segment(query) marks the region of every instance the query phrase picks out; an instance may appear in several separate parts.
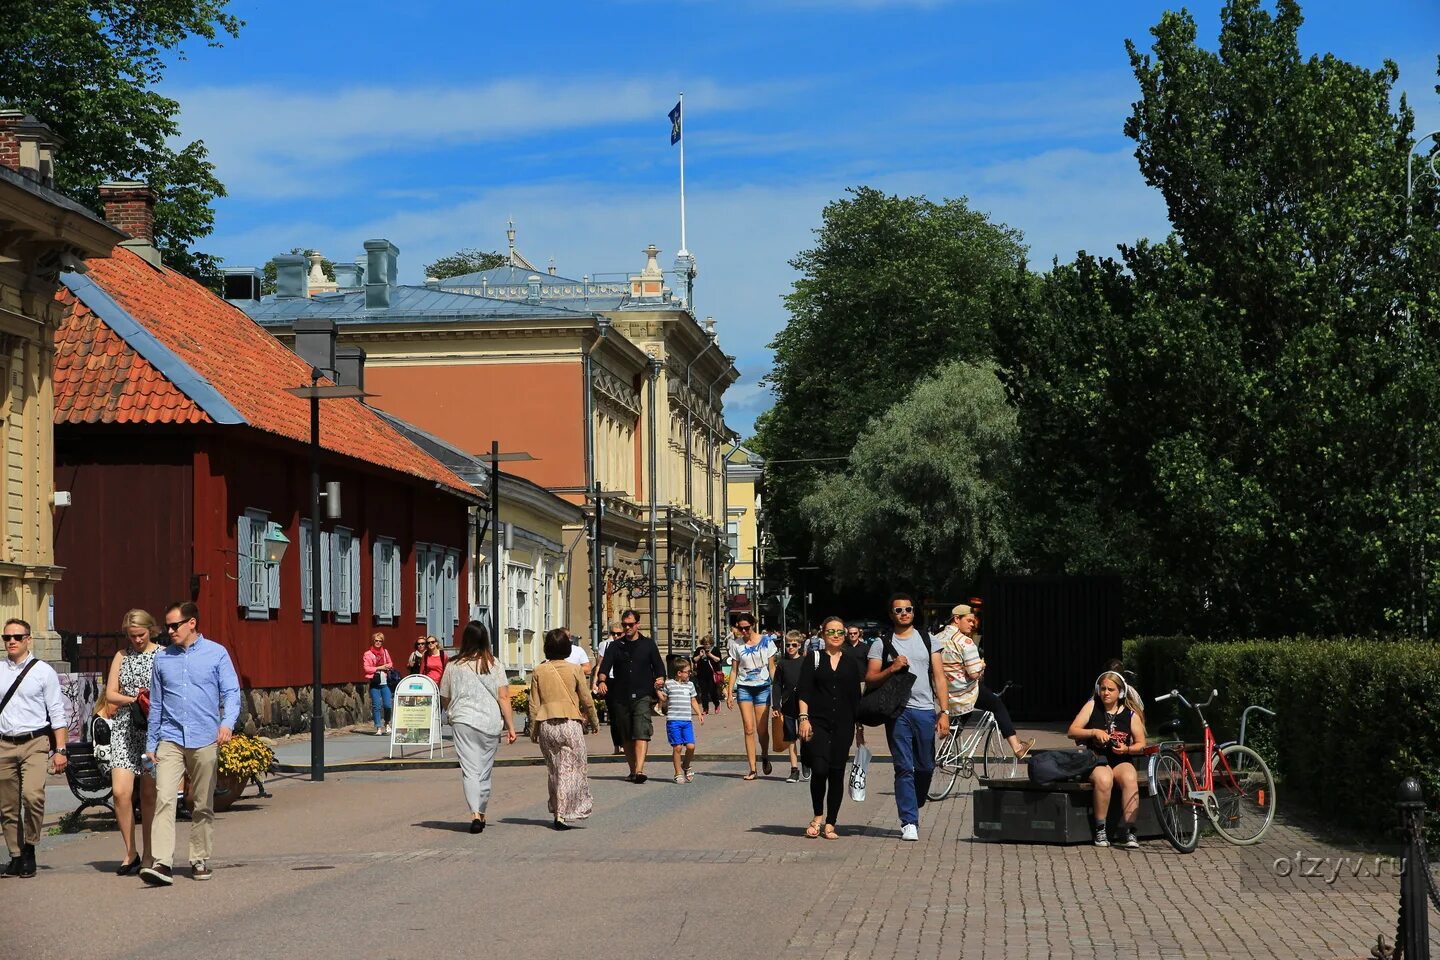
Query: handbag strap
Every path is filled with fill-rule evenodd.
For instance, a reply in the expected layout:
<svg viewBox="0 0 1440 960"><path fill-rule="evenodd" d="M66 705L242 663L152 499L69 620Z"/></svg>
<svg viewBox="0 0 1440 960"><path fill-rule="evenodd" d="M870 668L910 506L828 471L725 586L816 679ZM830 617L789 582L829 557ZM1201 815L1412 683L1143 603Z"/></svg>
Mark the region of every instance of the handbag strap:
<svg viewBox="0 0 1440 960"><path fill-rule="evenodd" d="M3 698L0 698L0 714L3 714L3 710L9 703L30 670L39 662L38 658L32 658L30 662L25 666L5 694Z"/></svg>

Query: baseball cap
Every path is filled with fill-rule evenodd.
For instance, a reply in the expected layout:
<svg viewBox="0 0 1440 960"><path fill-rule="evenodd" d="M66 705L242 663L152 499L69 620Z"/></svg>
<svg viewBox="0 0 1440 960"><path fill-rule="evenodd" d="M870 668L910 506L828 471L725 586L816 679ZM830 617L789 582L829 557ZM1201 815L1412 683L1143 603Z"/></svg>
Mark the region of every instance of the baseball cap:
<svg viewBox="0 0 1440 960"><path fill-rule="evenodd" d="M967 604L959 604L952 608L952 618L967 616L973 613L971 606Z"/></svg>

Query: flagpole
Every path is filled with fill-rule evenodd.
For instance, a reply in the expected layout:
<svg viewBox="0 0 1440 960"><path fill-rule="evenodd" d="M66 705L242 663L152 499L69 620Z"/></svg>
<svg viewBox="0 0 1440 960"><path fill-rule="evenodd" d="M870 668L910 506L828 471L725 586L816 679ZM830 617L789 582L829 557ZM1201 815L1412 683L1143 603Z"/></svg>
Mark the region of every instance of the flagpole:
<svg viewBox="0 0 1440 960"><path fill-rule="evenodd" d="M685 196L684 173L685 151L684 126L684 95L682 90L679 95L679 102L681 130L679 164L680 202L680 249L677 255L683 257L688 256L688 249L686 237Z"/></svg>

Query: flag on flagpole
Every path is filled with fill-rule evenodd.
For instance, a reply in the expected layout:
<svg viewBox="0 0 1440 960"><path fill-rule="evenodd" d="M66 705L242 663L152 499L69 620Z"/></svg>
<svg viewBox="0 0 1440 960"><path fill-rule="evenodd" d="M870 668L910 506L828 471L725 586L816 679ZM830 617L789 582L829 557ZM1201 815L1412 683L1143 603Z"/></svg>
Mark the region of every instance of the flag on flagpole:
<svg viewBox="0 0 1440 960"><path fill-rule="evenodd" d="M677 102L676 106L669 112L668 117L671 122L670 142L672 146L679 142L682 136L682 106L680 102Z"/></svg>

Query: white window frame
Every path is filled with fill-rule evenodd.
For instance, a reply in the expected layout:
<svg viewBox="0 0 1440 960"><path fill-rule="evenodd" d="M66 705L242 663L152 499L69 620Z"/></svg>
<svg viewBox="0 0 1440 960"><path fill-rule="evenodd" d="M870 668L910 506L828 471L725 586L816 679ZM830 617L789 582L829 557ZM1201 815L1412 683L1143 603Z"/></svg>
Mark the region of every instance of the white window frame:
<svg viewBox="0 0 1440 960"><path fill-rule="evenodd" d="M299 555L302 620L309 623L312 619L312 612L311 601L312 597L311 542L311 526L309 519L301 519L299 526Z"/></svg>
<svg viewBox="0 0 1440 960"><path fill-rule="evenodd" d="M530 615L534 602L533 567L513 562L507 562L505 579L502 585L505 596L506 608L506 628L515 630L521 639L528 628L533 634L533 622ZM525 600L519 599L523 592Z"/></svg>
<svg viewBox="0 0 1440 960"><path fill-rule="evenodd" d="M491 584L490 561L489 557L483 554L478 556L475 566L478 575L474 578L475 588L472 601L472 609L476 611L474 618L485 624L488 630L490 624L491 608Z"/></svg>
<svg viewBox="0 0 1440 960"><path fill-rule="evenodd" d="M428 584L427 571L430 554L428 544L417 543L414 548L415 564L415 623L428 625L429 597L427 589Z"/></svg>
<svg viewBox="0 0 1440 960"><path fill-rule="evenodd" d="M347 528L337 526L330 539L333 552L330 565L332 580L330 595L335 604L331 607L336 623L350 623L358 601L358 586L355 575L355 568L358 557L357 542L353 532Z"/></svg>
<svg viewBox="0 0 1440 960"><path fill-rule="evenodd" d="M740 533L740 525L739 521L727 521L727 541L729 550L729 554L732 559L738 558Z"/></svg>
<svg viewBox="0 0 1440 960"><path fill-rule="evenodd" d="M400 615L399 580L399 550L395 539L386 537L375 537L372 546L372 603L376 625L394 626Z"/></svg>
<svg viewBox="0 0 1440 960"><path fill-rule="evenodd" d="M238 604L245 612L245 619L269 619L272 611L280 608L278 565L265 563L265 539L269 524L269 513L248 507L236 520Z"/></svg>

